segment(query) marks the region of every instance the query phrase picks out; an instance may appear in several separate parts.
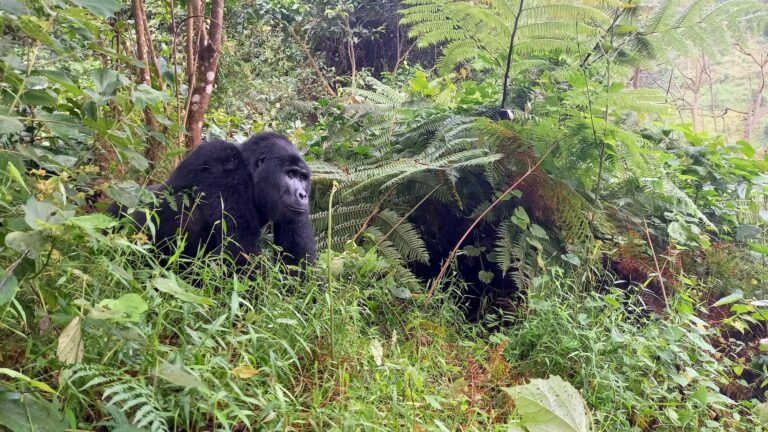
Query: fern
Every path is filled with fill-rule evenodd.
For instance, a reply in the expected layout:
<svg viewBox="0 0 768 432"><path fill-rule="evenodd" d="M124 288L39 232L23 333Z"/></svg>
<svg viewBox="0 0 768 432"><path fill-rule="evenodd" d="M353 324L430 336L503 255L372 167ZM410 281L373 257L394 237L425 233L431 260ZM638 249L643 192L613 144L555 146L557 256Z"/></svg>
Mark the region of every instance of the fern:
<svg viewBox="0 0 768 432"><path fill-rule="evenodd" d="M121 372L97 366L79 364L65 370L62 376L63 380L74 387L74 382L83 378L92 378L85 384L76 390L80 392L89 389L97 389L101 391L102 398L107 401L106 408L111 409L117 407L123 412L133 412L132 425L139 429L147 428L151 431L167 431L166 413L162 411L160 402L156 399L154 391L144 381Z"/></svg>
<svg viewBox="0 0 768 432"><path fill-rule="evenodd" d="M447 74L460 63L472 63L481 68L502 69L508 49L508 45L520 0L488 0L476 2L454 1L409 0L402 2L406 7L402 12L402 24L411 25L410 35L416 37L420 46L443 45L442 54L437 66L440 73ZM615 2L598 2L584 1L568 2L557 0L523 0L523 7L520 14L518 31L515 36L515 54L522 59L549 53L554 54L577 51L580 39L601 37L611 19L604 11L604 7ZM521 62L520 66L529 65Z"/></svg>

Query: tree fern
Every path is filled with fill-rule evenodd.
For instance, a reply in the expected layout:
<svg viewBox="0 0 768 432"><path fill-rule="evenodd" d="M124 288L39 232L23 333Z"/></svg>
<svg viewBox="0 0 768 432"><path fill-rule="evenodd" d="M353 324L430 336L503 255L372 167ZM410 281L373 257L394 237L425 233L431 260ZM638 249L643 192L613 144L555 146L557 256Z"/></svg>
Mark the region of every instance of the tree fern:
<svg viewBox="0 0 768 432"><path fill-rule="evenodd" d="M518 31L515 36L515 54L521 58L550 53L575 52L578 48L579 40L600 37L611 19L602 8L611 2L536 0L525 0L519 19L515 20L520 0L488 0L476 2L454 1L406 0L401 23L411 25L410 36L417 37L419 46L439 45L443 47L442 56L438 63L438 70L445 75L460 63L477 63L480 67L500 70L504 67L513 23L518 22Z"/></svg>

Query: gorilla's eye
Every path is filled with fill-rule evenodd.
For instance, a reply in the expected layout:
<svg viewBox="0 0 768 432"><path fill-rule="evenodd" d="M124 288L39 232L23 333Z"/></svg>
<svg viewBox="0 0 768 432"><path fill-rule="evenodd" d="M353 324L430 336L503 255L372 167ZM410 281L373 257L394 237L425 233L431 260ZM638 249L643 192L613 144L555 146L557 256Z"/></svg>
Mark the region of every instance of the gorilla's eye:
<svg viewBox="0 0 768 432"><path fill-rule="evenodd" d="M294 169L292 169L288 171L287 174L289 178L293 178L296 177L297 173L298 172Z"/></svg>

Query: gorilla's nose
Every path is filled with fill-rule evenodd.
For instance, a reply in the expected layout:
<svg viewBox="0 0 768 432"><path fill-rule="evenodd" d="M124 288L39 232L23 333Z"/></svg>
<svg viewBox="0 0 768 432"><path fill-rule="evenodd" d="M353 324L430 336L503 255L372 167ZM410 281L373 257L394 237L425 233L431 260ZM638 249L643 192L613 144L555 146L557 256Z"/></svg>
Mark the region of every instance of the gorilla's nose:
<svg viewBox="0 0 768 432"><path fill-rule="evenodd" d="M302 190L297 190L296 195L299 200L303 201L307 200L308 196L306 192Z"/></svg>

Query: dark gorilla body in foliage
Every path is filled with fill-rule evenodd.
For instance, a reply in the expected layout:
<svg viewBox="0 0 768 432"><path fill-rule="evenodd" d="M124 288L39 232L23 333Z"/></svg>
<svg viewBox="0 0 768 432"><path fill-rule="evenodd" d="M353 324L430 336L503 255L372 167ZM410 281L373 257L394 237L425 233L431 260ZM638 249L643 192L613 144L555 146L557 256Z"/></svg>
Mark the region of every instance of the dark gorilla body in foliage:
<svg viewBox="0 0 768 432"><path fill-rule="evenodd" d="M183 160L163 185L148 186L159 198L152 208L156 213L157 225L153 241L165 256L173 254L175 236L179 234L186 236L182 256L194 257L201 251L206 254L223 252L233 258L238 269L248 263L247 255L259 253L262 228L270 221L274 222L274 243L283 249L285 264L296 265L304 260L312 264L317 256L314 233L309 217L310 171L297 149L285 136L274 133L259 133L239 145L221 140L206 141ZM147 221L144 212L134 212L129 216L138 228L145 226ZM118 218L124 209L115 203L107 211Z"/></svg>

